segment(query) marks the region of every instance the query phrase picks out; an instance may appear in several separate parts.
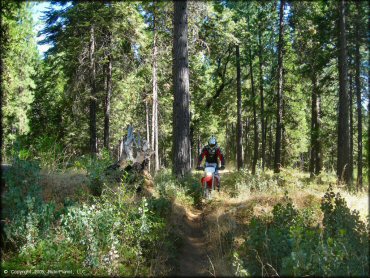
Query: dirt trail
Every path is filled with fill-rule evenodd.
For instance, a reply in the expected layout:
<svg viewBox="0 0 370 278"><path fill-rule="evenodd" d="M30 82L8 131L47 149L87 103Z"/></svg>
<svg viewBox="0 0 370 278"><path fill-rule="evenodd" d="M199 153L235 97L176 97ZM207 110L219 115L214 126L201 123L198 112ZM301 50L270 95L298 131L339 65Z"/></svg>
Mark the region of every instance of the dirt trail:
<svg viewBox="0 0 370 278"><path fill-rule="evenodd" d="M192 211L188 211L183 217L184 225L184 244L180 252L180 267L179 271L178 276L210 276L208 269L209 265L207 255L207 245L205 236L203 232L202 221L203 223L203 211L198 209L192 209Z"/></svg>

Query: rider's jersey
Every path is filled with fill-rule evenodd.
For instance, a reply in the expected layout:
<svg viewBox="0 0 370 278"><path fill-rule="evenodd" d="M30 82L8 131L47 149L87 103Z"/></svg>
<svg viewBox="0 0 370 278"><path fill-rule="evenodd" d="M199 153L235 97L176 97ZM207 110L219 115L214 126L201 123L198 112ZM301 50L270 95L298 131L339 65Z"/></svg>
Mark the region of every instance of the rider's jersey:
<svg viewBox="0 0 370 278"><path fill-rule="evenodd" d="M221 162L221 165L225 165L225 162L224 157L221 150L217 145L213 148L212 148L208 145L203 148L201 153L199 156L198 160L198 164L200 164L204 157L206 157L206 162L211 163L218 163L217 158L219 158Z"/></svg>

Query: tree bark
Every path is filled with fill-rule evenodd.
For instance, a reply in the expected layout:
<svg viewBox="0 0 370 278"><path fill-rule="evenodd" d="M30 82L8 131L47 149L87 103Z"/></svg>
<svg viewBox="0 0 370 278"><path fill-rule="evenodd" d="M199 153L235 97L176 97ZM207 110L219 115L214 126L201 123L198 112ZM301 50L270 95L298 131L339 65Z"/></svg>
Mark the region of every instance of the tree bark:
<svg viewBox="0 0 370 278"><path fill-rule="evenodd" d="M236 144L235 140L236 134L236 126L234 126L234 123L231 123L231 133L230 137L231 141L230 139L231 151L231 156L230 161L236 161Z"/></svg>
<svg viewBox="0 0 370 278"><path fill-rule="evenodd" d="M348 169L349 171L350 179L353 180L353 151L354 147L353 144L353 137L354 133L353 128L353 88L352 75L350 72L349 77L349 132L350 137L349 140L349 165Z"/></svg>
<svg viewBox="0 0 370 278"><path fill-rule="evenodd" d="M360 70L361 57L360 54L360 42L361 40L359 31L361 27L360 16L360 2L356 1L357 16L355 32L356 32L356 36L355 59L355 86L356 90L357 110L357 114L358 136L358 145L357 168L357 189L362 188L363 180L362 167L363 169L362 160L362 114L361 93ZM368 78L369 80L369 75Z"/></svg>
<svg viewBox="0 0 370 278"><path fill-rule="evenodd" d="M201 142L199 133L198 132L197 141L197 158L201 153Z"/></svg>
<svg viewBox="0 0 370 278"><path fill-rule="evenodd" d="M264 101L263 80L263 70L262 66L263 66L262 45L261 38L262 34L260 28L259 30L258 40L259 44L259 82L261 109L261 132L262 148L261 152L262 162L262 170L264 170L265 166L265 159L266 139L266 133L264 119Z"/></svg>
<svg viewBox="0 0 370 278"><path fill-rule="evenodd" d="M153 30L154 34L153 47L153 56L152 79L153 98L152 109L152 144L151 144L154 157L154 170L156 173L159 169L159 163L158 140L158 96L157 73L157 46L156 15L156 9L155 5L156 1L152 4L154 5L153 10Z"/></svg>
<svg viewBox="0 0 370 278"><path fill-rule="evenodd" d="M311 120L311 153L309 171L312 178L314 174L317 175L321 172L322 168L322 156L321 151L320 130L321 122L320 115L321 111L320 110L321 100L319 90L317 83L317 77L315 71L316 70L312 70L311 76L312 86L312 102L311 106L312 111Z"/></svg>
<svg viewBox="0 0 370 278"><path fill-rule="evenodd" d="M241 85L240 60L240 56L239 45L237 45L236 48L236 54L237 74L237 129L236 135L237 147L237 169L240 170L243 166L242 145L242 123L241 119L242 115L242 110L241 103L242 105L241 94Z"/></svg>
<svg viewBox="0 0 370 278"><path fill-rule="evenodd" d="M273 167L273 134L272 123L270 123L269 132L269 162L268 164L270 169L274 168Z"/></svg>
<svg viewBox="0 0 370 278"><path fill-rule="evenodd" d="M276 135L275 148L274 169L274 173L279 173L281 166L281 148L283 117L283 60L284 38L284 22L283 18L285 1L281 0L280 2L279 21L279 31L278 54L278 78L277 101L277 111L276 118L277 116L276 127Z"/></svg>
<svg viewBox="0 0 370 278"><path fill-rule="evenodd" d="M256 111L255 94L255 90L253 74L252 57L251 48L249 48L249 65L250 69L251 85L252 94L253 112L253 116L254 136L254 148L253 146L254 151L252 163L252 174L254 175L256 171L256 166L258 158L258 133L257 118Z"/></svg>
<svg viewBox="0 0 370 278"><path fill-rule="evenodd" d="M337 156L337 175L339 180L349 185L350 181L349 169L349 128L348 121L349 123L348 103L347 80L347 44L345 31L346 29L345 24L345 1L341 0L338 4L339 14L339 35L338 39L339 51L338 60L339 82L339 102L338 125L338 133Z"/></svg>
<svg viewBox="0 0 370 278"><path fill-rule="evenodd" d="M90 122L89 121L90 127L90 151L92 155L96 155L97 151L97 143L96 120L96 105L97 101L96 96L96 76L95 53L95 32L94 25L91 25L90 32L90 49L89 53L90 65L90 82L91 90L89 110Z"/></svg>
<svg viewBox="0 0 370 278"><path fill-rule="evenodd" d="M181 177L190 172L190 158L189 154L190 142L190 122L189 99L189 74L188 51L188 40L187 36L188 30L187 7L187 1L174 1L174 17L173 58L173 81L174 91L173 114L173 172L177 177Z"/></svg>
<svg viewBox="0 0 370 278"><path fill-rule="evenodd" d="M320 134L321 132L321 96L319 88L317 85L317 79L316 82L316 111L315 132L316 136L315 147L316 151L315 156L316 154L315 163L315 174L318 175L322 170L323 165L322 152L322 147Z"/></svg>
<svg viewBox="0 0 370 278"><path fill-rule="evenodd" d="M311 105L311 144L310 159L309 170L311 179L314 176L315 170L316 148L316 123L317 115L316 104L317 100L316 89L316 77L314 71L312 74L312 84Z"/></svg>
<svg viewBox="0 0 370 278"><path fill-rule="evenodd" d="M149 118L149 109L148 100L145 100L145 104L146 116L146 139L148 143L148 147L151 148L150 145L150 135Z"/></svg>
<svg viewBox="0 0 370 278"><path fill-rule="evenodd" d="M104 130L104 147L108 149L109 149L109 143L110 137L109 139L110 123L110 110L111 104L112 84L112 55L108 53L108 63L106 75L106 94L105 101Z"/></svg>
<svg viewBox="0 0 370 278"><path fill-rule="evenodd" d="M250 125L249 118L246 119L245 128L245 135L244 133L245 139L244 157L244 162L246 167L248 167L250 163L249 156L249 133Z"/></svg>

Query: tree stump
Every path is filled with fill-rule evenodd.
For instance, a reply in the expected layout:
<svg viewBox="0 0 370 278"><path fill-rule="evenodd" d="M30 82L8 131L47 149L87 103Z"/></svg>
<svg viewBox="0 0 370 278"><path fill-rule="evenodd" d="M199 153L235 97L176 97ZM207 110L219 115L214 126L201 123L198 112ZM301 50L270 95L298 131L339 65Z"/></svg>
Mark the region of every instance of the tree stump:
<svg viewBox="0 0 370 278"><path fill-rule="evenodd" d="M125 176L125 182L130 184L139 182L139 186L137 188L138 193L142 190L141 185L152 187L153 185L153 180L148 170L149 159L152 153L149 148L148 143L145 139L141 139L140 134L135 134L133 127L129 125L127 129L127 136L123 137L120 146L120 152L118 161L106 168L106 174L110 176L114 176L116 180L122 180Z"/></svg>

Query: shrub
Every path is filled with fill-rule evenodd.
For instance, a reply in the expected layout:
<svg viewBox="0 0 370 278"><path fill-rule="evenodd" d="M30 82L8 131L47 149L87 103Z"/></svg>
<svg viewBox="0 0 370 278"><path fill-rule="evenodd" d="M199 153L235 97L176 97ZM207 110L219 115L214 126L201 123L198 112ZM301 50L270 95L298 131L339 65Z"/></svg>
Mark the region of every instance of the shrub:
<svg viewBox="0 0 370 278"><path fill-rule="evenodd" d="M63 269L64 265L67 269L84 269L84 274L99 275L142 276L155 275L156 267L152 266L158 259L159 250L174 250L173 242L166 242L171 233L166 227L164 220L159 214L152 211L153 205L157 207L163 201L149 202L144 198L138 202L133 201L133 193L122 186L113 190L105 186L100 198L93 199L91 203L70 205L64 208L64 213L60 215L60 221L56 221L54 206L50 204L43 204L37 212L32 199L27 199L28 211L22 213L14 222L10 222L5 233L9 235L8 240L15 241L20 248L15 253L10 259L5 260L5 265L14 266L18 269L25 266L31 269ZM160 258L165 262L165 258Z"/></svg>
<svg viewBox="0 0 370 278"><path fill-rule="evenodd" d="M88 175L89 181L88 185L91 192L94 196L100 196L102 191L103 185L107 182L105 172L108 166L112 164L112 159L110 156L108 151L103 150L100 157L82 156L80 159L76 160L74 164L76 168L86 170Z"/></svg>
<svg viewBox="0 0 370 278"><path fill-rule="evenodd" d="M23 160L19 158L19 153L15 150L13 158L12 165L5 174L6 189L3 198L3 205L2 218L6 220L4 225L5 247L11 247L15 250L25 250L30 247L34 247L39 239L44 237L55 219L55 203L44 203L42 199L42 190L40 184L40 168L38 162L27 160Z"/></svg>
<svg viewBox="0 0 370 278"><path fill-rule="evenodd" d="M180 181L173 176L170 171L167 170L160 172L156 175L155 180L156 187L158 192L161 197L171 200L178 199L180 202L189 206L195 205L196 206L200 204L201 200L201 189L200 178L194 177L190 175L186 176Z"/></svg>
<svg viewBox="0 0 370 278"><path fill-rule="evenodd" d="M6 241L10 242L15 250L19 250L22 252L30 248L34 248L38 241L42 238L47 238L55 220L55 203L42 203L37 206L37 204L34 197L27 196L25 200L26 209L23 209L13 215L9 221L4 224L4 232Z"/></svg>
<svg viewBox="0 0 370 278"><path fill-rule="evenodd" d="M41 162L40 163L41 167L50 171L54 171L62 169L67 166L68 162L72 155L67 152L67 148L63 148L62 144L60 144L58 138L51 136L42 136L35 139L35 143L32 145L34 158Z"/></svg>
<svg viewBox="0 0 370 278"><path fill-rule="evenodd" d="M298 210L293 205L291 199L286 196L284 202L274 206L273 211L273 216L253 217L249 227L248 237L246 243L248 251L248 262L247 266L252 275L259 275L263 272L273 275L280 272L281 268L282 258L290 254L291 250L291 239L289 235L291 226L295 225L298 220Z"/></svg>
<svg viewBox="0 0 370 278"><path fill-rule="evenodd" d="M271 275L304 276L308 275L327 276L337 276L348 275L365 276L368 272L369 233L364 223L360 221L358 212L349 210L344 200L339 193L335 194L330 187L322 199L321 208L324 214L323 228L313 226L314 222L312 210L307 209L299 211L294 207L290 199L286 197L284 202L274 206L272 217L268 216L254 217L249 226L248 236L245 246L247 251L246 266L252 275Z"/></svg>
<svg viewBox="0 0 370 278"><path fill-rule="evenodd" d="M277 185L276 176L275 178L271 171L266 170L265 172L258 170L254 176L247 170L240 171L223 175L221 182L223 189L227 193L232 197L236 197L244 193L248 194L253 191L257 191L261 192L264 191L269 190Z"/></svg>
<svg viewBox="0 0 370 278"><path fill-rule="evenodd" d="M39 184L40 180L40 168L37 162L33 161L23 160L16 156L15 156L12 162L12 165L9 169L5 174L5 178L6 190L4 196L4 203L5 217L12 217L11 214L17 214L15 213L28 209L25 201L27 197L34 198L37 206L41 204L42 197L42 193L41 188Z"/></svg>

